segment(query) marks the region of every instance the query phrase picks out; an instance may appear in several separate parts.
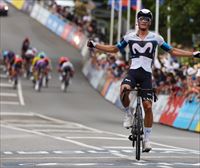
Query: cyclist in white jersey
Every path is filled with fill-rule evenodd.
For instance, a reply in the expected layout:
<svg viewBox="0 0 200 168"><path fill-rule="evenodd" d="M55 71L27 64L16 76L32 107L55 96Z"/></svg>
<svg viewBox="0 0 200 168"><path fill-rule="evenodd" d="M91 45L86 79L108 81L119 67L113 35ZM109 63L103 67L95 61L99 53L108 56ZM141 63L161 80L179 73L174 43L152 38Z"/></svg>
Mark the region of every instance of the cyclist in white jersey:
<svg viewBox="0 0 200 168"><path fill-rule="evenodd" d="M124 79L121 85L120 92L120 96L125 112L125 117L123 123L124 127L128 128L132 125L133 119L132 111L129 107L130 102L129 97L129 92L124 92L125 89L131 90L131 88L134 88L138 83L142 89L152 89L152 66L157 45L174 56L183 56L200 58L200 51L192 52L174 48L166 43L163 38L159 35L155 33L149 32L149 28L151 24L153 17L151 11L147 9L141 9L137 14L137 21L139 29L137 32L131 32L127 33L117 45L104 45L95 43L93 40L89 40L87 45L91 48L95 48L105 52L115 53L129 45L131 56L131 65L127 75ZM152 92L144 91L142 94L142 100L145 113L144 126L144 131L143 152L149 152L151 149L150 139L150 135L152 130L153 117L152 108Z"/></svg>

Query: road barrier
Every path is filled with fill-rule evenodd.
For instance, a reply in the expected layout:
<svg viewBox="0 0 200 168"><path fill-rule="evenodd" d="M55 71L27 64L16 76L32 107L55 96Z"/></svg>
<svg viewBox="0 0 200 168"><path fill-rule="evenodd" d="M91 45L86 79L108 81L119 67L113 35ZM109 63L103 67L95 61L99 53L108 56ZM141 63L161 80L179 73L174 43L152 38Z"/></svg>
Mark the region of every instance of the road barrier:
<svg viewBox="0 0 200 168"><path fill-rule="evenodd" d="M52 13L38 4L33 2L35 0L24 1L26 0L6 0L18 9L23 11L29 13L31 17L35 19L50 30L68 42L73 46L81 51L81 55L83 56L84 63L82 71L92 86L107 100L111 102L117 106L117 107L122 108L122 106L119 95L120 93L120 85L122 80L117 80L109 76L105 70L97 70L92 64L90 59L88 59L89 55L89 51L86 44L87 39L85 35L80 31L78 27L71 22L65 21L57 15ZM176 95L172 94L170 95L158 95L158 102L153 104L154 122L192 131L200 132L200 103L196 96L192 96L189 100L181 95ZM136 95L131 94L131 106L135 107L136 101Z"/></svg>

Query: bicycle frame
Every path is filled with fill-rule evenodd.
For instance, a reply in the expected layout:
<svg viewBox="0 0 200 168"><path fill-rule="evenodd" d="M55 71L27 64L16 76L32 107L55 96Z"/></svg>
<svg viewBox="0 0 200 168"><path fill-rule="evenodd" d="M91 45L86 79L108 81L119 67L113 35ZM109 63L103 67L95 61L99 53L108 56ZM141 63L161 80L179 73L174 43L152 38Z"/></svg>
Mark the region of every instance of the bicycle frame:
<svg viewBox="0 0 200 168"><path fill-rule="evenodd" d="M136 160L140 160L141 150L141 143L143 140L143 136L144 132L143 131L144 127L143 116L142 110L141 97L141 92L144 91L152 91L154 94L155 101L157 99L154 89L147 89L135 88L137 89L129 90L125 90L130 92L133 91L137 91L137 99L136 112L134 114L134 119L131 131L131 134L128 139L132 141L132 146L134 147L136 143Z"/></svg>

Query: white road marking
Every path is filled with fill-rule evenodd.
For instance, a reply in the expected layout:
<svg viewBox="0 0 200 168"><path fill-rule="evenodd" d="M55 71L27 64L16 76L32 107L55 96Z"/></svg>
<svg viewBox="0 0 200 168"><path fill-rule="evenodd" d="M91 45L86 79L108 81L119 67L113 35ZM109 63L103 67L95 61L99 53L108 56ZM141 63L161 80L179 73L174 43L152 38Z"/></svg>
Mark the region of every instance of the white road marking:
<svg viewBox="0 0 200 168"><path fill-rule="evenodd" d="M81 154L86 153L82 151L53 151L53 153L58 154L67 154L71 153L72 155L72 153Z"/></svg>
<svg viewBox="0 0 200 168"><path fill-rule="evenodd" d="M144 163L134 163L134 165L142 166L146 166L148 164Z"/></svg>
<svg viewBox="0 0 200 168"><path fill-rule="evenodd" d="M55 122L60 123L66 124L66 122L67 121L65 121L61 120L50 117L42 115L38 113L33 113L36 115L42 118L50 120ZM77 126L78 127L84 128L92 131L98 133L102 133L102 131L97 129L91 128L77 123L71 122L67 122L67 123L70 123Z"/></svg>
<svg viewBox="0 0 200 168"><path fill-rule="evenodd" d="M133 149L133 147L129 146L102 146L103 148L114 149Z"/></svg>
<svg viewBox="0 0 200 168"><path fill-rule="evenodd" d="M200 166L200 163L194 163L196 164L192 164L195 166Z"/></svg>
<svg viewBox="0 0 200 168"><path fill-rule="evenodd" d="M20 105L19 102L11 101L0 101L0 104L3 105Z"/></svg>
<svg viewBox="0 0 200 168"><path fill-rule="evenodd" d="M12 155L13 153L14 152L6 151L2 153L4 153L4 154L8 155Z"/></svg>
<svg viewBox="0 0 200 168"><path fill-rule="evenodd" d="M34 116L34 113L28 112L23 112L25 113L19 112L1 112L0 115L6 115L10 116L14 115L15 117L15 115L26 116Z"/></svg>
<svg viewBox="0 0 200 168"><path fill-rule="evenodd" d="M17 165L22 166L37 166L35 167L42 166L102 166L102 164L102 163L89 162L83 163L60 163L50 162L42 163L38 163L32 162L34 163L20 163ZM170 166L169 166L163 165L159 165L159 163L151 163L136 161L138 162L131 163L131 165L127 164L126 167L133 167L130 165L143 166L152 166L162 168L174 168L172 167L171 166L176 166L178 165L177 163L171 164L172 165ZM115 166L120 167L115 163L104 163L103 165L106 166ZM186 166L195 166L195 164L187 163L185 163L181 164L185 167ZM67 157L66 159L68 159ZM78 157L77 159L79 159Z"/></svg>
<svg viewBox="0 0 200 168"><path fill-rule="evenodd" d="M159 163L157 164L159 164L167 166L171 166L172 164L171 163L161 162Z"/></svg>
<svg viewBox="0 0 200 168"><path fill-rule="evenodd" d="M72 123L77 125L78 126L89 129L95 131L99 133L103 133L113 135L122 137L126 138L129 136L117 133L110 132L108 131L104 131L96 129L91 128L80 124L71 122ZM199 151L185 148L177 147L169 145L167 145L155 142L151 142L151 143L156 145L165 147L170 148L178 149L187 150L194 151L198 152ZM49 120L55 121L61 123L66 123L66 122L62 120L56 119L49 117L36 113L35 114L44 118L51 119Z"/></svg>
<svg viewBox="0 0 200 168"><path fill-rule="evenodd" d="M103 150L102 148L90 145L89 145L76 141L65 138L60 137L46 134L43 133L30 130L26 130L26 129L19 128L12 126L4 125L0 125L3 127L4 127L17 130L26 132L42 136L44 136L52 138L58 140L69 142L77 145L80 146L93 149L96 150Z"/></svg>
<svg viewBox="0 0 200 168"><path fill-rule="evenodd" d="M89 153L98 154L96 153L100 154L111 153L108 151L100 151L92 150L88 150Z"/></svg>
<svg viewBox="0 0 200 168"><path fill-rule="evenodd" d="M5 74L0 74L0 78L6 78L9 77Z"/></svg>
<svg viewBox="0 0 200 168"><path fill-rule="evenodd" d="M56 122L65 124L68 123L74 124L81 127L88 128L90 127L86 127L80 124L75 123L71 122L67 122L62 120L51 118L53 117L49 117L36 113L27 113L24 115L28 114L28 115L32 115L39 116L39 117L54 121ZM152 142L152 144L157 144L155 145L161 146L168 147L180 150L180 149L185 150L189 150L199 152L196 150L194 150L182 148L168 145L158 143ZM101 133L105 133L118 136L122 137L127 138L127 135L120 134L106 131L102 131L97 129L90 129ZM10 113L10 115L14 114L14 115L17 113ZM23 113L21 114L20 112L19 115L23 115L25 114Z"/></svg>
<svg viewBox="0 0 200 168"><path fill-rule="evenodd" d="M97 163L77 163L73 165L77 166L94 166L99 164Z"/></svg>
<svg viewBox="0 0 200 168"><path fill-rule="evenodd" d="M13 87L12 84L4 83L0 83L0 87Z"/></svg>
<svg viewBox="0 0 200 168"><path fill-rule="evenodd" d="M112 156L97 156L99 157L93 156L94 157L88 156L81 156L83 157L75 156L66 156L68 157L64 156L63 157L59 156L42 156L42 157L38 155L36 158L36 156L34 157L21 157L23 156L18 157L14 157L10 158L12 157L8 158L9 157L3 158L2 156L1 160L18 160L16 161L20 160L24 161L24 159L27 160L34 161L32 160L43 161L43 160L46 161L48 159L65 160L84 160L89 161L87 160L103 159L116 159L120 157Z"/></svg>
<svg viewBox="0 0 200 168"><path fill-rule="evenodd" d="M21 82L19 79L17 87L18 88L18 92L20 103L23 107L25 104L22 92Z"/></svg>
<svg viewBox="0 0 200 168"><path fill-rule="evenodd" d="M19 128L12 126L8 126L2 125L5 127L11 128L17 130L23 131L34 134L42 136L44 136L59 140L68 142L84 147L89 148L93 150L99 150L100 152L104 152L105 150L105 148L89 145L82 143L78 141L70 140L69 138L65 138L51 135L49 135L39 132L36 131ZM165 156L167 155L161 156L163 155L155 156L145 156L144 154L143 158L146 159L163 159L167 158L180 159L189 158L193 159L197 157L195 156L180 156L174 155L176 156L170 155ZM89 127L82 126L81 124L77 124L72 122L68 122L56 119L50 118L52 117L47 117L42 115L38 115L36 112L34 116L39 116L42 118L44 118L58 123L67 124L77 125L77 127L86 128L88 129ZM156 145L174 149L174 151L176 150L189 151L197 152L199 151L189 149L181 148L173 146L162 144L156 143L154 142ZM127 135L124 135L116 133L94 129L90 129L91 131L95 131L99 133L104 133L106 134L118 136L127 139ZM129 156L122 154L118 152L112 152L111 154L118 157L123 158L130 160L135 160L135 157L133 156ZM143 160L139 161L142 162L146 162ZM167 166L169 165L165 165L163 166Z"/></svg>
<svg viewBox="0 0 200 168"><path fill-rule="evenodd" d="M49 154L49 152L45 151L17 151L18 154L22 154L26 155L29 154L27 155L38 154Z"/></svg>
<svg viewBox="0 0 200 168"><path fill-rule="evenodd" d="M158 166L156 167L163 168L172 168L174 167L168 166Z"/></svg>
<svg viewBox="0 0 200 168"><path fill-rule="evenodd" d="M2 97L6 96L4 97L17 97L17 94L13 93L0 93L0 96Z"/></svg>
<svg viewBox="0 0 200 168"><path fill-rule="evenodd" d="M92 137L86 136L88 137L67 137L65 138L74 139L98 139L111 140L124 140L122 141L126 140L127 142L127 137L126 139L124 138L110 137Z"/></svg>
<svg viewBox="0 0 200 168"><path fill-rule="evenodd" d="M55 166L59 163L39 163L41 164L37 164L37 166Z"/></svg>
<svg viewBox="0 0 200 168"><path fill-rule="evenodd" d="M68 130L64 129L60 130L56 129L34 129L34 131L41 132L39 131L44 132L63 132L76 133L91 133L91 131L89 130ZM67 136L66 138L68 138ZM71 139L70 137L69 139Z"/></svg>

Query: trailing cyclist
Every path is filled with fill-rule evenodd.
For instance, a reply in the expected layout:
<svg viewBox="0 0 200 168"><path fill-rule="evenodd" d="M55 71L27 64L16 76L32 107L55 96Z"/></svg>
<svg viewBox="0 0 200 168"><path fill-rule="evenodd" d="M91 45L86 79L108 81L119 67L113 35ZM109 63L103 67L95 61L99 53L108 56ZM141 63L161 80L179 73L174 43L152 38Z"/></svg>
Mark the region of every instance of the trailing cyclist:
<svg viewBox="0 0 200 168"><path fill-rule="evenodd" d="M30 42L29 38L26 37L23 42L22 44L21 53L22 58L24 59L25 54L26 52L30 47Z"/></svg>
<svg viewBox="0 0 200 168"><path fill-rule="evenodd" d="M25 77L27 77L28 78L31 74L32 70L31 69L31 65L33 60L35 56L35 51L34 50L30 48L30 49L27 50L24 56L24 63L25 73Z"/></svg>
<svg viewBox="0 0 200 168"><path fill-rule="evenodd" d="M34 75L35 71L35 67L38 61L46 57L46 54L43 52L39 52L33 59L32 61L31 70L33 77L32 75L31 79L34 83L34 78L35 80Z"/></svg>
<svg viewBox="0 0 200 168"><path fill-rule="evenodd" d="M11 79L13 83L13 86L15 89L18 83L18 79L20 75L21 76L23 72L23 62L22 58L21 58L18 56L16 56L14 62L12 66L11 75Z"/></svg>
<svg viewBox="0 0 200 168"><path fill-rule="evenodd" d="M44 81L45 81L46 86L48 82L48 75L50 68L49 66L50 62L48 58L46 57L44 58L43 58L37 61L37 62L34 68L35 85L35 90L40 91L41 88Z"/></svg>
<svg viewBox="0 0 200 168"><path fill-rule="evenodd" d="M127 75L124 79L121 85L120 94L121 101L124 107L125 114L124 123L123 122L124 127L128 128L132 125L133 119L132 111L128 104L130 104L129 95L130 92L125 92L125 90L130 90L136 86L136 84L140 84L141 89L152 89L152 66L157 45L160 46L163 50L168 52L174 56L184 56L200 58L200 51L192 52L174 48L168 44L164 41L163 37L155 33L149 31L153 18L151 11L147 9L141 9L137 14L137 21L139 29L137 32L130 32L126 34L118 44L114 45L110 45L96 44L93 40L89 40L87 45L91 48L95 48L101 50L105 52L115 53L123 49L129 44L130 50L131 58L131 63L130 68ZM152 130L153 117L152 108L152 99L153 97L152 92L146 91L142 91L142 101L145 113L144 126L143 152L148 152L151 150L150 137Z"/></svg>
<svg viewBox="0 0 200 168"><path fill-rule="evenodd" d="M59 76L61 83L61 90L66 91L67 86L69 85L70 79L71 78L73 77L74 73L74 69L73 65L70 61L68 57L60 57L58 63L59 61L58 66L58 71L60 74L60 78Z"/></svg>
<svg viewBox="0 0 200 168"><path fill-rule="evenodd" d="M10 80L11 78L12 74L11 76L12 72L12 67L15 61L16 55L13 51L8 51L8 52L5 58L5 61L7 72Z"/></svg>

